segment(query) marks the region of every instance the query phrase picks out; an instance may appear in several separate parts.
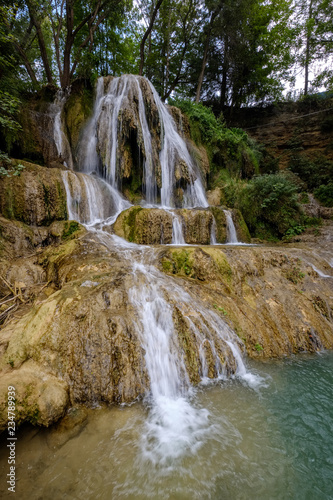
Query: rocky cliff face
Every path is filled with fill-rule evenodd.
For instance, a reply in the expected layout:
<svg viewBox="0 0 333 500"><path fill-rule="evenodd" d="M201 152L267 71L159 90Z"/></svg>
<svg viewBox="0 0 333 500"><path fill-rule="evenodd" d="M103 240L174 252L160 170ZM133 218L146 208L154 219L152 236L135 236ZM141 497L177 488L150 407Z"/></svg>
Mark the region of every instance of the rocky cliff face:
<svg viewBox="0 0 333 500"><path fill-rule="evenodd" d="M0 210L4 217L21 221L29 225L39 226L48 225L56 220L67 220L66 193L62 178L60 169L49 169L21 161L25 168L19 176L6 177L1 179L0 190Z"/></svg>
<svg viewBox="0 0 333 500"><path fill-rule="evenodd" d="M333 123L333 99L311 99L309 95L309 99L295 103L283 103L265 108L255 108L239 110L230 121L230 125L242 127L250 136L260 143L265 145L268 151L274 158L278 159L279 167L283 169L287 167L290 159L290 155L297 151L313 160L320 157L333 161L332 139Z"/></svg>

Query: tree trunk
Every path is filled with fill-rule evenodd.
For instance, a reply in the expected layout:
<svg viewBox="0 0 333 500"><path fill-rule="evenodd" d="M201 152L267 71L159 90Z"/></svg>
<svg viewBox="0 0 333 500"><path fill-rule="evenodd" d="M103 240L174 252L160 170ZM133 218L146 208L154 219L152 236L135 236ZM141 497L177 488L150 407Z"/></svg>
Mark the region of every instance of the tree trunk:
<svg viewBox="0 0 333 500"><path fill-rule="evenodd" d="M227 84L227 76L229 67L228 60L228 37L224 37L224 57L222 71L221 93L220 98L220 102L221 108L226 104Z"/></svg>
<svg viewBox="0 0 333 500"><path fill-rule="evenodd" d="M66 0L66 36L64 52L63 65L63 69L61 81L62 88L70 86L70 56L74 38L73 37L74 14L73 7L73 0Z"/></svg>
<svg viewBox="0 0 333 500"><path fill-rule="evenodd" d="M14 43L14 47L21 57L23 62L30 77L33 83L36 88L38 86L38 82L36 76L28 58L25 52L21 46L15 41Z"/></svg>
<svg viewBox="0 0 333 500"><path fill-rule="evenodd" d="M199 103L202 85L204 76L205 68L207 63L209 46L210 40L210 34L211 30L209 28L206 39L205 44L204 53L202 63L202 65L199 77L198 82L196 93L196 98L194 102Z"/></svg>
<svg viewBox="0 0 333 500"><path fill-rule="evenodd" d="M144 59L144 49L146 40L150 34L152 30L155 19L163 0L158 0L151 17L150 23L142 39L140 46L140 61L139 74L141 77L143 73Z"/></svg>
<svg viewBox="0 0 333 500"><path fill-rule="evenodd" d="M48 83L53 84L53 78L48 58L46 46L40 22L29 0L27 3L29 11L30 18L36 30L38 39L39 46L44 67Z"/></svg>
<svg viewBox="0 0 333 500"><path fill-rule="evenodd" d="M306 46L305 67L305 78L304 91L304 95L308 95L309 75L310 54L310 40L311 34L309 29L307 26L306 42ZM312 17L312 10L313 0L310 0L309 10L308 21L313 18Z"/></svg>
<svg viewBox="0 0 333 500"><path fill-rule="evenodd" d="M195 102L198 103L200 99L201 90L204 77L205 70L207 62L212 28L214 21L218 14L221 8L220 4L214 11L211 16L211 18L208 27L207 34L205 42L204 52L201 70L199 75Z"/></svg>

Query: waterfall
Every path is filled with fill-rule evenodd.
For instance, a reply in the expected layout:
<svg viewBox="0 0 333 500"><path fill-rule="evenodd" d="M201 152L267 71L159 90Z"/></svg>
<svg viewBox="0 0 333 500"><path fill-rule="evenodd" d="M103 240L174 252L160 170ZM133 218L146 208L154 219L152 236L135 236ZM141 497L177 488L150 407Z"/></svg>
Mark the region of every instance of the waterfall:
<svg viewBox="0 0 333 500"><path fill-rule="evenodd" d="M196 172L193 163L185 142L178 132L174 121L167 108L161 100L152 84L149 82L159 114L162 132L161 137L162 149L160 153L160 158L162 174L161 203L162 207L169 207L173 205L173 191L175 162L178 160L183 160L187 166L190 178L190 182L184 195L185 204L185 208L204 207L208 207L208 204L203 186L198 172Z"/></svg>
<svg viewBox="0 0 333 500"><path fill-rule="evenodd" d="M71 149L66 135L63 130L61 117L64 106L68 96L68 92L61 90L59 90L56 95L55 101L50 107L51 113L54 114L54 122L53 133L54 139L59 157L64 160L64 165L69 168L73 170L73 162L72 158Z"/></svg>
<svg viewBox="0 0 333 500"><path fill-rule="evenodd" d="M182 315L189 333L189 338L194 338L199 352L200 365L199 369L202 380L207 380L209 365L212 370L212 358L216 378L225 378L231 369L238 376L246 380L248 376L241 357L240 342L236 335L216 313L205 308L172 280L159 272L152 266L148 266L131 256L131 260L137 283L129 291L129 299L137 311L136 328L140 335L145 354L146 365L150 381L150 395L151 411L142 440L143 452L149 460L160 463L180 456L185 450L194 452L201 444L206 433L210 431L207 410L194 408L188 398L191 386L180 344L180 337L175 328L173 315L175 304ZM165 299L173 297L171 302ZM251 377L247 381L251 383Z"/></svg>
<svg viewBox="0 0 333 500"><path fill-rule="evenodd" d="M228 235L227 239L227 243L234 244L238 243L237 235L235 226L233 221L231 212L228 210L224 210L225 216L226 214L227 228L227 235Z"/></svg>
<svg viewBox="0 0 333 500"><path fill-rule="evenodd" d="M186 244L185 241L184 237L183 232L182 222L180 217L172 212L169 213L171 213L173 218L172 231L172 244L178 245L182 245Z"/></svg>
<svg viewBox="0 0 333 500"><path fill-rule="evenodd" d="M101 222L112 216L112 222L120 212L131 206L129 202L121 197L118 191L113 188L104 181L93 175L89 175L81 173L75 173L71 171L62 171L62 177L66 193L68 218L84 224L91 225Z"/></svg>
<svg viewBox="0 0 333 500"><path fill-rule="evenodd" d="M157 175L161 177L160 200L162 207L175 207L174 192L176 187L175 172L176 165L182 165L187 179L183 195L183 206L187 208L208 206L205 192L200 175L195 166L183 138L179 134L175 123L167 107L161 100L153 86L142 77L131 75L124 75L111 80L105 94L104 91L104 78L98 79L93 115L82 135L80 159L80 170L86 172L100 168L104 178L115 188L119 189L121 182L118 171L119 157L119 137L122 137L122 128L121 111L129 110L133 125L142 144L143 164L143 174L142 183L145 200L148 204L157 204L159 200ZM159 159L160 165L156 165L157 159L153 152L152 135L148 125L147 104L143 95L142 88L143 81L151 92L149 99L148 107L157 109L160 129L160 145L155 144L155 149L160 148ZM160 168L160 174L155 173Z"/></svg>

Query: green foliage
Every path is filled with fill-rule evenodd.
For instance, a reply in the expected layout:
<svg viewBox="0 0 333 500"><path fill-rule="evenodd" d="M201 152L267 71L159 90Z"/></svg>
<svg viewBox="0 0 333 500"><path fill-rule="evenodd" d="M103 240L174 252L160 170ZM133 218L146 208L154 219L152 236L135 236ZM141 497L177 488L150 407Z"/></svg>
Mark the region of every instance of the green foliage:
<svg viewBox="0 0 333 500"><path fill-rule="evenodd" d="M12 164L12 160L8 157L8 155L0 150L0 178L3 177L20 176L21 173L25 166L19 163L17 164Z"/></svg>
<svg viewBox="0 0 333 500"><path fill-rule="evenodd" d="M214 303L214 308L223 313L223 315L227 315L228 314L226 310L222 307L220 307L215 304Z"/></svg>
<svg viewBox="0 0 333 500"><path fill-rule="evenodd" d="M259 163L261 156L260 148L258 147L256 142L249 138L244 130L237 128L227 128L222 113L217 119L211 109L200 103L195 103L189 100L175 99L169 103L180 108L183 113L187 115L190 125L191 137L197 145L204 144L208 151L212 167L213 173L218 177L220 173L221 169L226 169L231 176L246 178L250 178L254 174L259 172Z"/></svg>
<svg viewBox="0 0 333 500"><path fill-rule="evenodd" d="M291 157L288 168L299 176L301 180L305 182L309 190L312 191L322 185L328 184L333 177L333 162L322 156L318 155L315 159L311 159L303 153L296 150Z"/></svg>
<svg viewBox="0 0 333 500"><path fill-rule="evenodd" d="M20 124L17 122L16 117L20 104L20 100L8 92L0 90L0 130L6 141L9 150L18 132L21 128Z"/></svg>
<svg viewBox="0 0 333 500"><path fill-rule="evenodd" d="M261 344L257 343L256 342L255 347L256 351L259 352L263 351L263 348Z"/></svg>
<svg viewBox="0 0 333 500"><path fill-rule="evenodd" d="M302 280L305 276L306 275L302 272L301 271L299 266L295 266L286 272L286 278L294 284L298 284L298 282Z"/></svg>
<svg viewBox="0 0 333 500"><path fill-rule="evenodd" d="M333 116L329 116L331 117L328 117L322 121L320 126L321 128L321 132L324 133L332 133L333 131Z"/></svg>
<svg viewBox="0 0 333 500"><path fill-rule="evenodd" d="M329 184L320 186L314 191L314 195L324 206L329 207L333 207L333 184L331 181Z"/></svg>
<svg viewBox="0 0 333 500"><path fill-rule="evenodd" d="M258 237L268 239L271 237L276 238L280 238L286 235L287 231L301 225L302 217L297 200L297 186L287 177L281 173L276 174L266 174L261 176L257 176L248 182L239 182L233 181L225 187L225 195L228 202L234 201L232 205L240 209L252 235ZM232 191L230 196L229 189Z"/></svg>
<svg viewBox="0 0 333 500"><path fill-rule="evenodd" d="M226 129L222 114L218 119L217 119L210 108L200 103L195 103L189 100L181 99L170 99L169 104L176 106L181 109L181 111L187 115L189 119L191 127L191 134L194 134L193 140L199 143L203 142L212 145L222 139Z"/></svg>

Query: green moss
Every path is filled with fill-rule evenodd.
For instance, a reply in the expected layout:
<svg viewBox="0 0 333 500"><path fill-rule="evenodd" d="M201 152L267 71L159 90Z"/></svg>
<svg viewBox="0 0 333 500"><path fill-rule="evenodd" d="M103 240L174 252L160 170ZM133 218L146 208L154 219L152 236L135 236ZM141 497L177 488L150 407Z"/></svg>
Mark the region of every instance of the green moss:
<svg viewBox="0 0 333 500"><path fill-rule="evenodd" d="M127 235L128 241L133 242L135 242L136 234L136 217L138 213L142 210L142 207L132 207L128 212L128 214L124 216L123 223L123 229L125 234Z"/></svg>
<svg viewBox="0 0 333 500"><path fill-rule="evenodd" d="M167 273L171 272L172 268L172 264L171 261L164 258L162 261L162 267L163 271Z"/></svg>
<svg viewBox="0 0 333 500"><path fill-rule="evenodd" d="M81 228L79 227L81 227L79 223L75 221L71 221L65 223L61 238L63 239L61 240L66 240L70 239L73 234Z"/></svg>
<svg viewBox="0 0 333 500"><path fill-rule="evenodd" d="M223 279L223 281L227 281L230 284L232 280L232 276L233 274L232 269L227 259L223 253L221 251L214 248L205 248L205 252L209 254L212 258L217 266L220 274Z"/></svg>
<svg viewBox="0 0 333 500"><path fill-rule="evenodd" d="M172 252L172 256L174 261L173 272L175 274L186 274L184 275L189 276L192 274L193 270L193 261L190 255L190 252L184 249L180 249L182 250L177 250Z"/></svg>

